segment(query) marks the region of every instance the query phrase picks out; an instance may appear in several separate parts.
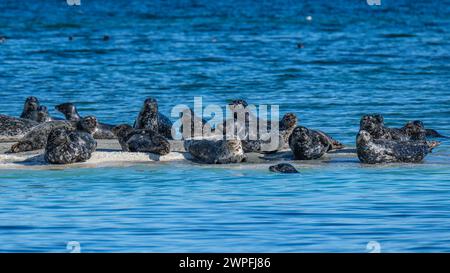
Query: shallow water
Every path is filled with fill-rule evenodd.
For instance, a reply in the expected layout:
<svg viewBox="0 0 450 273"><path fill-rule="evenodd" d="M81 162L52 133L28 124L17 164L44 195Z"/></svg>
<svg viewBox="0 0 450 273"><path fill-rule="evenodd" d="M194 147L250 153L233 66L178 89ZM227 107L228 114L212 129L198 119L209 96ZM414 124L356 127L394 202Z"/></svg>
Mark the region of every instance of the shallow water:
<svg viewBox="0 0 450 273"><path fill-rule="evenodd" d="M241 1L180 1L176 3L131 1L83 1L80 7L69 7L62 1L30 2L0 1L0 35L8 38L0 47L0 113L19 116L25 96L34 95L50 108L59 102L72 101L78 105L82 114L95 114L101 121L111 123L132 122L145 96L157 97L162 112L168 114L172 106L181 103L193 104L193 96L202 96L204 104L216 103L222 105L232 98L244 98L255 104L279 104L282 113L292 111L299 115L301 124L328 132L348 145L353 146L360 116L365 113L381 112L390 126L399 126L412 119L422 119L427 126L449 135L450 101L450 1L382 1L381 7L370 7L363 1ZM450 225L450 141L445 141L423 164L368 167L360 165L356 158L302 167L300 175L288 176L269 173L265 165L253 168L203 166L181 163L156 163L114 168L51 170L0 170L0 251L65 251L67 241L79 241L83 251L231 251L296 251L365 252L367 242L374 240L381 244L382 252L449 251ZM101 38L105 35L111 36L107 42Z"/></svg>

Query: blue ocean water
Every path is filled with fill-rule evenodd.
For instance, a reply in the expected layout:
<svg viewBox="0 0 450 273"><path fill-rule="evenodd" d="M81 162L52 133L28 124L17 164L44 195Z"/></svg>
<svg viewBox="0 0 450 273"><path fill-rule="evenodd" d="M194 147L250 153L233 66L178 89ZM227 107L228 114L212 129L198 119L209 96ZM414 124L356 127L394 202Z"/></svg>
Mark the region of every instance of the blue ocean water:
<svg viewBox="0 0 450 273"><path fill-rule="evenodd" d="M157 98L162 112L167 113L178 103L192 104L194 96L201 96L205 105L213 103L223 105L230 99L243 98L254 104L278 104L282 112L296 112L302 125L324 130L349 146L353 145L361 114L375 112L383 113L389 126L402 126L406 121L417 119L446 135L450 135L450 1L382 1L381 6L368 6L365 0L345 1L95 1L81 0L81 6L68 6L65 1L23 1L1 0L0 5L0 35L7 38L0 45L0 113L19 116L25 97L35 95L50 108L59 103L70 101L77 104L82 114L94 114L105 123L132 123L144 98L150 95ZM79 241L83 252L111 251L176 252L184 251L321 252L365 252L367 242L375 240L381 244L382 252L450 251L450 144L446 140L423 164L368 167L359 164L356 158L302 169L299 176L274 175L264 168L226 168L177 163L142 164L131 167L53 170L0 170L0 251L64 252L68 241Z"/></svg>

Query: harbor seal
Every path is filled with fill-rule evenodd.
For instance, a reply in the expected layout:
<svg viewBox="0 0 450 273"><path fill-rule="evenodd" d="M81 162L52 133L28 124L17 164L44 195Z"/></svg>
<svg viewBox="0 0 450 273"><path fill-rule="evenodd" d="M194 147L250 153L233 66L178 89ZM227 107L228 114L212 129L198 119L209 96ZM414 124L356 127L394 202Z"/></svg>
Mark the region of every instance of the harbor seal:
<svg viewBox="0 0 450 273"><path fill-rule="evenodd" d="M0 142L5 142L18 141L22 138L35 127L39 125L39 123L35 121L27 119L12 117L5 115L0 114Z"/></svg>
<svg viewBox="0 0 450 273"><path fill-rule="evenodd" d="M246 156L244 153L242 146L241 141L237 139L224 140L220 139L219 140L209 139L203 139L199 140L193 139L191 140L187 140L184 142L185 150L191 154L195 160L203 163L212 164L219 164L238 163L246 161Z"/></svg>
<svg viewBox="0 0 450 273"><path fill-rule="evenodd" d="M74 122L76 122L82 119L76 107L73 103L65 103L55 106L55 109L63 114L66 120ZM98 122L98 129L94 134L94 138L97 139L115 139L116 137L114 133L112 132L112 128L114 128L114 125L102 123Z"/></svg>
<svg viewBox="0 0 450 273"><path fill-rule="evenodd" d="M33 120L33 115L35 111L37 111L38 108L40 104L38 99L36 97L32 96L28 97L27 97L24 104L23 110L20 116L20 118Z"/></svg>
<svg viewBox="0 0 450 273"><path fill-rule="evenodd" d="M330 148L331 144L329 140L320 133L302 126L297 126L293 131L289 139L289 145L294 155L294 158L298 160L309 160L318 159L322 157Z"/></svg>
<svg viewBox="0 0 450 273"><path fill-rule="evenodd" d="M368 132L362 129L358 134L356 143L357 145L357 153L359 160L363 163L371 164L388 163L398 162L409 163L419 163L424 159L427 154L431 152L433 148L428 145L425 141L410 141L383 139L376 139Z"/></svg>
<svg viewBox="0 0 450 273"><path fill-rule="evenodd" d="M117 135L118 139L123 151L128 152L144 152L153 153L161 155L167 155L170 151L170 143L166 138L159 134L149 129L135 129L131 126L127 124L122 124L113 128L113 132Z"/></svg>
<svg viewBox="0 0 450 273"><path fill-rule="evenodd" d="M401 141L416 140L425 140L428 136L437 137L444 137L436 131L432 129L426 129L422 121L417 120L408 122L403 127L399 128L390 128L385 125L383 116L379 114L373 114L369 115L365 115L361 118L360 123L360 130L364 130L371 134L374 139L401 140Z"/></svg>
<svg viewBox="0 0 450 273"><path fill-rule="evenodd" d="M285 163L282 163L268 167L271 172L284 173L299 173L297 169L293 166L291 164Z"/></svg>
<svg viewBox="0 0 450 273"><path fill-rule="evenodd" d="M92 134L97 130L98 123L96 118L92 116L87 116L80 120L77 125L77 130L67 130L63 128L58 128L51 131L46 144L44 157L47 162L53 164L68 164L78 162L83 162L91 158L92 154L97 149L97 143Z"/></svg>
<svg viewBox="0 0 450 273"><path fill-rule="evenodd" d="M182 124L180 127L180 132L182 135L183 139L188 139L194 137L205 136L209 136L211 133L211 127L206 120L197 116L191 108L184 109L180 114ZM185 125L190 125L188 130L184 130Z"/></svg>
<svg viewBox="0 0 450 273"><path fill-rule="evenodd" d="M32 112L31 117L32 117L31 119L40 123L48 122L53 120L49 114L48 109L46 106L41 105L39 106L38 106L37 110Z"/></svg>
<svg viewBox="0 0 450 273"><path fill-rule="evenodd" d="M283 148L288 146L289 137L296 126L298 120L296 115L292 113L287 113L280 119L279 124L279 132L272 131L271 125L270 121L267 121L268 133L263 135L258 132L256 140L251 140L248 135L242 141L244 152L272 153L277 151ZM273 142L275 138L279 138L274 142Z"/></svg>
<svg viewBox="0 0 450 273"><path fill-rule="evenodd" d="M156 99L152 98L147 98L144 103L138 116L133 127L137 129L150 129L160 134L169 139L172 139L172 123L169 118L165 116L158 111L158 104Z"/></svg>
<svg viewBox="0 0 450 273"><path fill-rule="evenodd" d="M36 150L44 148L47 142L48 137L51 131L58 128L62 128L66 130L72 130L76 129L76 124L66 121L56 121L52 121L38 124L34 127L16 143L11 146L10 151L12 153L16 153Z"/></svg>

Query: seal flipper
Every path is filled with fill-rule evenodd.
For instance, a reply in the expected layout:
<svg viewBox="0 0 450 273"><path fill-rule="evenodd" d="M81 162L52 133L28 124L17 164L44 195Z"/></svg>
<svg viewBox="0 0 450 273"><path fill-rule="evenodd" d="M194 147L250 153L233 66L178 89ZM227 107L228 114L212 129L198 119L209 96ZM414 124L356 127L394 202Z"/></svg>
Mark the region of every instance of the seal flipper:
<svg viewBox="0 0 450 273"><path fill-rule="evenodd" d="M431 129L426 129L426 135L427 137L436 138L450 138L448 137L443 135L436 131L437 130Z"/></svg>

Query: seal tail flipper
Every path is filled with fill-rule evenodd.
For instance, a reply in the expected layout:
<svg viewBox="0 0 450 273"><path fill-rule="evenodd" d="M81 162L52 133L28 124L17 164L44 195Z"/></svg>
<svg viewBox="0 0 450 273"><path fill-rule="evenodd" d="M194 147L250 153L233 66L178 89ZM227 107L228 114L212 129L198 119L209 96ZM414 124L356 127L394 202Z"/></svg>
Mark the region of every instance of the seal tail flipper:
<svg viewBox="0 0 450 273"><path fill-rule="evenodd" d="M332 139L332 150L337 150L344 149L345 147L345 145L340 142L336 140Z"/></svg>
<svg viewBox="0 0 450 273"><path fill-rule="evenodd" d="M432 152L433 149L441 145L441 142L435 141L427 141L427 144L430 152Z"/></svg>
<svg viewBox="0 0 450 273"><path fill-rule="evenodd" d="M431 129L426 129L426 135L427 137L438 138L450 138L448 137L443 135L436 131L437 130Z"/></svg>

